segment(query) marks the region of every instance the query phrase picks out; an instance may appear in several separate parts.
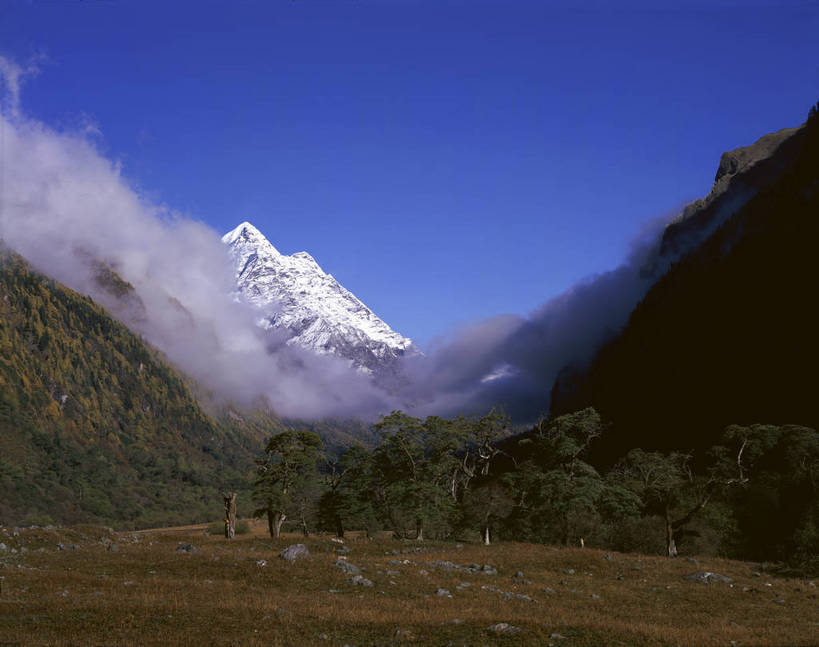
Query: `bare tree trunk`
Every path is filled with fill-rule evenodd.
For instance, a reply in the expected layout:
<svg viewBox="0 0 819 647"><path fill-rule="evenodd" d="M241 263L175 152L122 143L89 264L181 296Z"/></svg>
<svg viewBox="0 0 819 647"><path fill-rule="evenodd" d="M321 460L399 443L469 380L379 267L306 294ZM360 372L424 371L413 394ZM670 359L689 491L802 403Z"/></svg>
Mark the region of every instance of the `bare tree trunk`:
<svg viewBox="0 0 819 647"><path fill-rule="evenodd" d="M667 557L676 557L678 554L674 534L674 525L671 520L670 511L666 508L665 520L666 524L666 539Z"/></svg>
<svg viewBox="0 0 819 647"><path fill-rule="evenodd" d="M236 508L236 499L237 495L234 491L229 493L223 493L224 504L225 508L225 537L229 539L234 538L235 534Z"/></svg>
<svg viewBox="0 0 819 647"><path fill-rule="evenodd" d="M281 533L281 528L283 523L286 519L286 515L282 512L274 512L273 527L274 532L273 537L275 538L279 538Z"/></svg>
<svg viewBox="0 0 819 647"><path fill-rule="evenodd" d="M302 515L300 521L302 529L303 534L304 538L309 536L309 531L306 519L304 515Z"/></svg>
<svg viewBox="0 0 819 647"><path fill-rule="evenodd" d="M335 516L336 536L339 538L344 538L344 528L342 518L338 515Z"/></svg>
<svg viewBox="0 0 819 647"><path fill-rule="evenodd" d="M485 522L482 530L483 542L484 545L490 545L490 528L488 522Z"/></svg>
<svg viewBox="0 0 819 647"><path fill-rule="evenodd" d="M274 520L274 514L272 509L268 508L267 511L268 528L270 537L272 538L275 537Z"/></svg>
<svg viewBox="0 0 819 647"><path fill-rule="evenodd" d="M416 521L416 538L414 538L418 541L424 541L424 523L423 519L419 518Z"/></svg>

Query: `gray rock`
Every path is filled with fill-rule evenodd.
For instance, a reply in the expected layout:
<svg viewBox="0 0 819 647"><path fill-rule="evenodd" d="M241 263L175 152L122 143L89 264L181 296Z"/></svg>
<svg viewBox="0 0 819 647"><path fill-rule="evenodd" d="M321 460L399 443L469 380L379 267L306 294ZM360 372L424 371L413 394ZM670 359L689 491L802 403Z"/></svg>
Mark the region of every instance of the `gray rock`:
<svg viewBox="0 0 819 647"><path fill-rule="evenodd" d="M568 575L572 575L575 574L575 570L570 568L571 569L568 569L564 570L564 573Z"/></svg>
<svg viewBox="0 0 819 647"><path fill-rule="evenodd" d="M176 550L177 553L186 553L190 554L191 553L196 552L197 548L189 543L179 543Z"/></svg>
<svg viewBox="0 0 819 647"><path fill-rule="evenodd" d="M111 552L119 552L119 548L117 544L115 543L111 543L107 545L107 550ZM178 548L176 552L180 552Z"/></svg>
<svg viewBox="0 0 819 647"><path fill-rule="evenodd" d="M330 638L328 634L324 633L319 633L317 636L318 639L323 640L329 640Z"/></svg>
<svg viewBox="0 0 819 647"><path fill-rule="evenodd" d="M0 552L3 552L8 550L8 548L5 543L0 543Z"/></svg>
<svg viewBox="0 0 819 647"><path fill-rule="evenodd" d="M517 579L524 579L525 577L523 571L518 570L514 575L513 577Z"/></svg>
<svg viewBox="0 0 819 647"><path fill-rule="evenodd" d="M591 599L598 600L600 599L600 596L597 594L591 594L590 597Z"/></svg>
<svg viewBox="0 0 819 647"><path fill-rule="evenodd" d="M359 567L345 560L339 559L332 565L336 568L348 575L359 575L361 571Z"/></svg>
<svg viewBox="0 0 819 647"><path fill-rule="evenodd" d="M723 583L729 583L733 582L732 578L712 572L706 571L702 571L685 576L685 579L692 581L697 581L706 584L710 584L714 582Z"/></svg>
<svg viewBox="0 0 819 647"><path fill-rule="evenodd" d="M498 572L496 568L491 565L487 564L485 564L480 568L480 572L487 575L496 575Z"/></svg>
<svg viewBox="0 0 819 647"><path fill-rule="evenodd" d="M546 587L542 590L546 593L549 594L555 594L556 592L555 590L550 587Z"/></svg>
<svg viewBox="0 0 819 647"><path fill-rule="evenodd" d="M267 565L267 561L263 559L255 562L256 566L259 567L266 567Z"/></svg>
<svg viewBox="0 0 819 647"><path fill-rule="evenodd" d="M370 580L360 575L354 575L350 580L351 583L358 586L371 587L373 586L373 582Z"/></svg>
<svg viewBox="0 0 819 647"><path fill-rule="evenodd" d="M279 558L287 561L293 564L296 560L310 557L309 549L303 544L294 544L286 548L279 554Z"/></svg>
<svg viewBox="0 0 819 647"><path fill-rule="evenodd" d="M553 633L548 637L553 640L562 640L566 639L566 637L556 632Z"/></svg>
<svg viewBox="0 0 819 647"><path fill-rule="evenodd" d="M352 551L349 547L345 545L342 545L335 548L335 553L345 555L350 553Z"/></svg>
<svg viewBox="0 0 819 647"><path fill-rule="evenodd" d="M442 597L452 597L452 596L449 590L441 588L440 588L436 590L436 595Z"/></svg>
<svg viewBox="0 0 819 647"><path fill-rule="evenodd" d="M509 624L504 622L502 622L490 626L485 629L489 632L501 635L512 635L520 633L520 629Z"/></svg>

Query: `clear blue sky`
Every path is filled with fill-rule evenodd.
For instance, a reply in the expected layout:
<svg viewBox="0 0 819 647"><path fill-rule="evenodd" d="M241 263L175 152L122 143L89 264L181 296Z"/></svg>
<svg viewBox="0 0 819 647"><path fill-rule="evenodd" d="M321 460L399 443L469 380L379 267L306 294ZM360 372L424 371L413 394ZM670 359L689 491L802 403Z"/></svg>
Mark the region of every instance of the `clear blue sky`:
<svg viewBox="0 0 819 647"><path fill-rule="evenodd" d="M502 313L526 313L585 276L616 266L643 223L708 192L721 152L750 143L766 132L801 123L819 95L819 10L816 2L637 2L581 4L515 0L293 0L162 2L138 0L0 0L0 52L22 63L39 54L41 74L23 87L23 111L55 127L75 127L90 119L101 129L100 148L123 163L126 175L148 195L226 232L244 219L255 223L285 254L305 250L397 330L425 344L454 325Z"/></svg>

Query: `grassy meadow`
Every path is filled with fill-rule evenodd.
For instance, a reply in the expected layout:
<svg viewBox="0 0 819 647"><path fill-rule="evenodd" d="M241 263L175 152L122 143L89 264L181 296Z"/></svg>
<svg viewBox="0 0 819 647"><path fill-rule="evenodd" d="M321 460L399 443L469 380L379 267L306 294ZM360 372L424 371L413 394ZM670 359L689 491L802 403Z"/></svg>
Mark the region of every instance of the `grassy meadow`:
<svg viewBox="0 0 819 647"><path fill-rule="evenodd" d="M819 588L810 581L777 577L758 564L709 558L667 558L507 542L486 547L476 543L403 542L387 537L370 540L353 534L345 539L347 558L374 586L357 585L334 565L341 545L327 536L288 535L272 542L263 524L251 522L251 532L229 541L198 526L120 533L97 527L0 529L0 578L0 645L387 645L405 643L424 645L684 646L819 645ZM306 543L311 557L291 563L278 558L279 551L294 543ZM684 577L707 569L733 578L733 583L701 584ZM456 570L440 561L466 566L490 564L498 574ZM499 634L487 628L505 622L520 631ZM177 551L179 543L194 545L193 552Z"/></svg>

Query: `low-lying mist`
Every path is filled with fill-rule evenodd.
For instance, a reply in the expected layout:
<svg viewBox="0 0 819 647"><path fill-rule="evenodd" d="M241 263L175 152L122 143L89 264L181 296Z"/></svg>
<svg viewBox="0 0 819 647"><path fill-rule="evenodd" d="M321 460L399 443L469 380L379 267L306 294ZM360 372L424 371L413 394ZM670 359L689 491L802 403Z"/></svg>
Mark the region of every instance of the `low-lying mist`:
<svg viewBox="0 0 819 647"><path fill-rule="evenodd" d="M234 272L219 234L209 227L152 202L137 193L123 177L119 164L103 156L85 132L59 132L23 115L19 108L19 83L25 71L6 59L1 59L0 72L8 86L0 118L0 235L6 244L46 274L101 303L217 397L248 405L265 397L276 412L286 417L317 418L327 416L375 415L392 407L388 397L345 361L284 345L256 325L257 314L248 306L233 300ZM134 286L135 292L128 300L117 296L97 278L101 262Z"/></svg>
<svg viewBox="0 0 819 647"><path fill-rule="evenodd" d="M218 231L145 198L124 178L119 163L104 156L86 133L58 131L23 115L19 107L20 81L31 72L0 56L0 73L7 87L0 119L0 238L44 273L101 303L219 399L250 406L266 400L276 413L289 418L372 417L399 407L420 414L474 413L501 404L519 422L531 421L548 410L550 390L560 369L569 364L584 363L604 340L620 329L659 271L645 272L646 266L656 261L662 221L653 222L637 239L627 260L615 270L584 280L527 316L504 315L477 323L444 337L425 355L405 359L400 391L386 392L344 360L319 355L281 342L276 332L257 327L258 312L236 300L233 268ZM124 296L99 279L100 264L114 271L133 286L134 292Z"/></svg>

